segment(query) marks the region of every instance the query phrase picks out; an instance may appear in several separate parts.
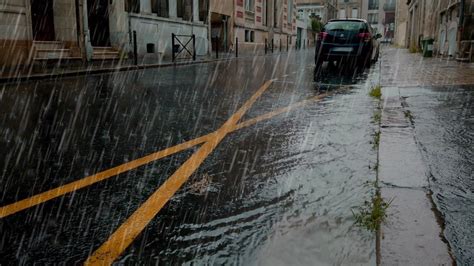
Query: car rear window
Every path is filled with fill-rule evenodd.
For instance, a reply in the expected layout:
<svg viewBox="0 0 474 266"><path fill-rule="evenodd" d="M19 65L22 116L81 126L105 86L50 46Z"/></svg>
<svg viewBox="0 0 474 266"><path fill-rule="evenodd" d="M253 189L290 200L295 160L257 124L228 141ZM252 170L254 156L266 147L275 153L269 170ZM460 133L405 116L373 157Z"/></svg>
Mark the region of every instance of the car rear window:
<svg viewBox="0 0 474 266"><path fill-rule="evenodd" d="M352 21L332 21L334 22L330 22L323 28L327 31L343 31L341 30L348 31L355 31L359 32L367 30L366 26L364 22Z"/></svg>

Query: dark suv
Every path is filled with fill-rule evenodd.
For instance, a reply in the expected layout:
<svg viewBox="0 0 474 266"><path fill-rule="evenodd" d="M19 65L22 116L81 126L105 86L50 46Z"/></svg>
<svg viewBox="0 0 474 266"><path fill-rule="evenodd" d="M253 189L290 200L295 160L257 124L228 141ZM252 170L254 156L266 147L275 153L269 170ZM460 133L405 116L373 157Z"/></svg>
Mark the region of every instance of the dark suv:
<svg viewBox="0 0 474 266"><path fill-rule="evenodd" d="M377 39L381 37L379 33L374 36L371 26L364 20L360 19L338 19L334 20L330 20L323 28L319 34L316 46L316 54L315 58L316 68L319 69L324 61L339 61L343 59L349 59L360 67L368 66L372 61L376 61L378 59L379 47Z"/></svg>

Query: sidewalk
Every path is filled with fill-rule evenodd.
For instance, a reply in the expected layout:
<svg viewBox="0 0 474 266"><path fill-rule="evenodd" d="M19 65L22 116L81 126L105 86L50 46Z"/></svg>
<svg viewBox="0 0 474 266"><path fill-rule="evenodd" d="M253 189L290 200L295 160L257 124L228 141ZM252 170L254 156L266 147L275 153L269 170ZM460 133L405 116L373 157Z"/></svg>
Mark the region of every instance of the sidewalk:
<svg viewBox="0 0 474 266"><path fill-rule="evenodd" d="M262 51L257 51L256 53L240 52L237 58L235 52L224 53L219 51L219 58L216 58L216 54L214 51L211 55L197 56L196 61L193 61L192 58L178 59L174 62L170 59L160 59L150 56L146 56L140 59L136 66L131 58L122 61L114 60L101 60L85 65L67 62L63 65L59 65L52 62L47 68L37 64L32 67L8 71L3 71L0 75L0 83L21 82L21 81L36 80L74 76L108 73L142 69L167 67L198 64L208 63L228 60L266 56L283 55L289 53L286 51L271 53L269 50L267 54ZM292 50L290 52L300 51L298 50Z"/></svg>
<svg viewBox="0 0 474 266"><path fill-rule="evenodd" d="M419 54L411 54L405 49L386 48L383 52L381 67L381 79L383 104L379 153L379 175L381 195L388 201L393 200L389 209L387 223L382 225L380 242L381 264L396 265L451 265L454 261L451 249L445 236L444 230L445 222L433 197L433 185L431 170L422 152L416 131L417 123L422 121L417 116L412 114L406 99L419 95L408 95L407 91L426 88L441 88L461 85L474 84L474 64L464 63L438 58L424 58ZM427 89L427 93L434 94Z"/></svg>
<svg viewBox="0 0 474 266"><path fill-rule="evenodd" d="M222 58L216 59L211 56L200 56L194 61L191 59L177 59L175 63L170 59L160 60L145 57L140 60L136 66L132 60L128 59L122 61L116 60L100 60L84 65L79 62L73 63L67 62L62 65L52 62L45 67L38 63L28 68L14 70L7 72L2 72L0 76L0 83L27 81L28 80L36 80L71 76L75 76L116 72L140 69L165 67L194 64L207 63L215 61L226 60L226 58Z"/></svg>

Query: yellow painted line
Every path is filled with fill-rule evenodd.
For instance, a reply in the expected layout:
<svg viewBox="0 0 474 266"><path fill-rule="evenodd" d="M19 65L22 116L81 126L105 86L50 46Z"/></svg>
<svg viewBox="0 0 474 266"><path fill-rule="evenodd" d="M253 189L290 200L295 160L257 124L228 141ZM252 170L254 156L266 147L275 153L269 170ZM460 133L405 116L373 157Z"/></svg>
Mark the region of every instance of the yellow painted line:
<svg viewBox="0 0 474 266"><path fill-rule="evenodd" d="M141 166L168 156L203 143L211 139L214 133L209 134L189 141L143 157L115 167L67 184L36 195L0 208L0 219L29 208L66 194L91 185L117 175L131 170Z"/></svg>
<svg viewBox="0 0 474 266"><path fill-rule="evenodd" d="M134 169L149 163L174 154L201 144L211 139L214 133L210 133L210 134L188 141L166 149L115 167L64 185L30 197L0 208L0 219L6 217L56 198L75 191L105 180L120 174ZM323 98L330 94L326 93L311 98L271 112L243 122L235 126L231 131L236 131L241 129L271 118L280 114L288 112L295 108L302 106Z"/></svg>
<svg viewBox="0 0 474 266"><path fill-rule="evenodd" d="M290 111L295 108L303 106L312 102L320 100L329 95L329 93L324 93L299 102L293 104L286 107L281 108L265 114L245 121L237 125L236 126L234 130L238 130L252 125L262 121L267 120L273 117Z"/></svg>
<svg viewBox="0 0 474 266"><path fill-rule="evenodd" d="M112 234L106 242L87 259L84 265L110 265L133 241L156 215L161 209L189 178L200 166L209 155L225 137L226 135L230 133L242 117L271 84L272 79L263 85L241 108L226 121L226 123L213 134L212 138L205 143L158 189Z"/></svg>

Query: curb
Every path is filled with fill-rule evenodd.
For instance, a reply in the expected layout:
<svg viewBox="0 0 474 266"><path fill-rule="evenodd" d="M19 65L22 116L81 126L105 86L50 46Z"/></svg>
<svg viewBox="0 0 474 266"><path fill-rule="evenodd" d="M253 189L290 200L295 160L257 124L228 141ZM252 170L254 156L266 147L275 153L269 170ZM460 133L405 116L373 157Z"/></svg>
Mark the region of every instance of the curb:
<svg viewBox="0 0 474 266"><path fill-rule="evenodd" d="M0 84L18 83L19 82L42 80L58 78L71 77L100 74L129 71L146 69L155 68L162 68L203 64L225 61L229 61L239 59L249 58L257 56L259 57L263 57L287 54L289 52L284 52L282 53L273 53L261 55L248 56L234 57L218 59L210 59L198 61L193 61L177 63L148 64L140 65L131 65L119 67L114 67L94 69L85 69L72 71L68 71L60 73L35 74L27 76L23 75L24 76L8 77L0 77Z"/></svg>
<svg viewBox="0 0 474 266"><path fill-rule="evenodd" d="M164 68L176 66L184 66L191 65L204 64L216 62L233 60L239 58L225 58L221 59L210 59L206 60L176 63L151 64L126 66L118 67L105 68L93 69L85 69L81 70L69 71L58 73L36 74L27 76L5 77L0 77L0 84L4 84L39 80L52 79L57 78L72 77L89 75L109 73L129 71L145 69L156 68Z"/></svg>

